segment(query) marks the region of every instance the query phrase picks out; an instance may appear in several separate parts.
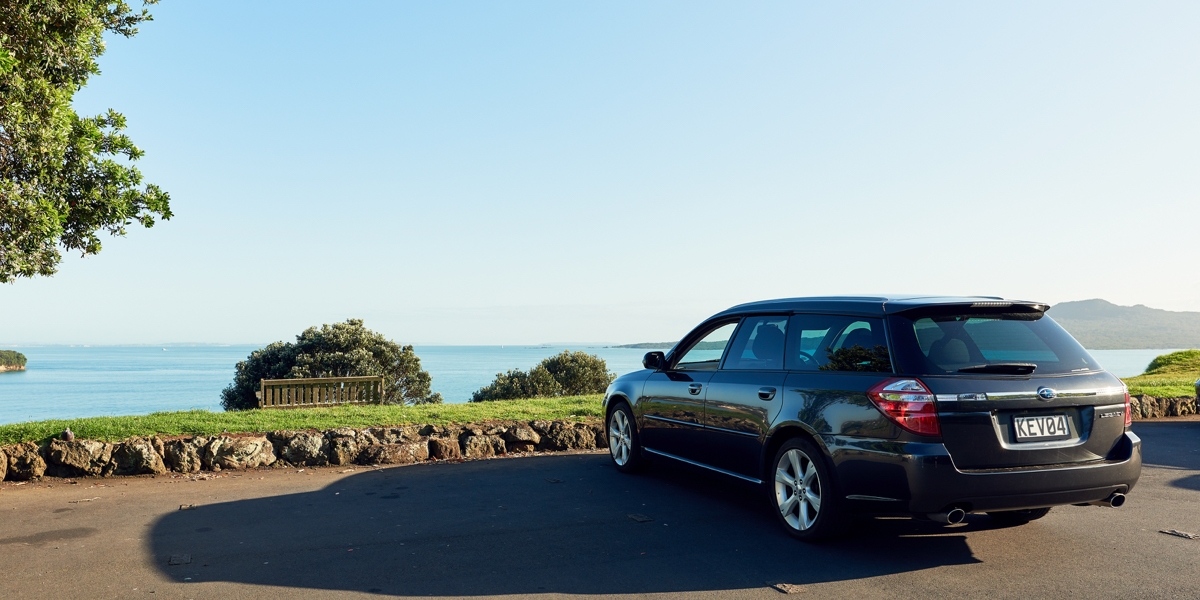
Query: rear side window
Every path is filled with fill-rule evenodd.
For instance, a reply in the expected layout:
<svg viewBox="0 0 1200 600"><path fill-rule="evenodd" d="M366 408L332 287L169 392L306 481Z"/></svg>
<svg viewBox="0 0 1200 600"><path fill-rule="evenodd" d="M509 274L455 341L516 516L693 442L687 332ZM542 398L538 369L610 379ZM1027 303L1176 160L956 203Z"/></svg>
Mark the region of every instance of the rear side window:
<svg viewBox="0 0 1200 600"><path fill-rule="evenodd" d="M899 367L907 374L941 374L958 373L981 374L1023 374L1023 368L1040 375L1079 372L1100 369L1093 358L1064 330L1052 320L1041 313L962 314L951 311L945 314L928 314L911 318L901 315L890 316Z"/></svg>
<svg viewBox="0 0 1200 600"><path fill-rule="evenodd" d="M788 337L786 361L787 369L803 371L866 372L887 373L892 371L882 319L831 315L814 315L798 314L791 317L787 330Z"/></svg>
<svg viewBox="0 0 1200 600"><path fill-rule="evenodd" d="M736 334L723 368L735 370L782 370L784 366L784 354L788 316L757 316L746 318Z"/></svg>

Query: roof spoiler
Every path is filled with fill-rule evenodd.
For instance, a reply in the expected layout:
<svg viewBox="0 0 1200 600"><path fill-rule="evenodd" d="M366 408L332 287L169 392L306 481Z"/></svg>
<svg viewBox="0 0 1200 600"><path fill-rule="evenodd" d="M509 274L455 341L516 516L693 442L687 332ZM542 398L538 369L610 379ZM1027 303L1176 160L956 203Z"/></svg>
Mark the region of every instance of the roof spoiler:
<svg viewBox="0 0 1200 600"><path fill-rule="evenodd" d="M1029 318L1038 319L1050 308L1048 304L1024 301L994 300L979 300L981 301L928 304L901 308L900 310L885 310L890 314L901 314L911 317L950 313L969 314L997 314L1020 315Z"/></svg>

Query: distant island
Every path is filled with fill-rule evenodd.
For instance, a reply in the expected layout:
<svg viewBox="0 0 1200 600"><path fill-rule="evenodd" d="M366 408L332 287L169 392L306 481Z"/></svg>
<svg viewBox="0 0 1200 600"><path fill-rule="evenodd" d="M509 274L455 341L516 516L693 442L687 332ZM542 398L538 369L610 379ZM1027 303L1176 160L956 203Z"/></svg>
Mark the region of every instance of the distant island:
<svg viewBox="0 0 1200 600"><path fill-rule="evenodd" d="M667 350L673 347L678 342L660 342L658 343L650 342L639 343L614 346L612 347L619 348L647 349L656 350ZM693 349L704 350L719 350L724 348L727 342L722 341L716 342L702 342L693 347Z"/></svg>
<svg viewBox="0 0 1200 600"><path fill-rule="evenodd" d="M1086 348L1099 350L1116 349L1165 349L1172 348L1185 349L1200 348L1200 312L1177 312L1151 308L1142 305L1120 306L1101 299L1092 299L1059 303L1051 308L1047 314L1066 329Z"/></svg>
<svg viewBox="0 0 1200 600"><path fill-rule="evenodd" d="M641 343L629 344L613 346L615 348L647 349L653 350L656 349L667 350L674 346L677 342L645 342Z"/></svg>
<svg viewBox="0 0 1200 600"><path fill-rule="evenodd" d="M1177 312L1151 308L1142 305L1122 306L1100 299L1063 302L1053 306L1047 314L1060 324L1086 348L1097 350L1120 349L1200 349L1200 312ZM676 342L647 342L614 346L618 348L655 349L666 350L674 346Z"/></svg>
<svg viewBox="0 0 1200 600"><path fill-rule="evenodd" d="M0 372L9 371L20 371L25 370L26 361L26 357L21 353L9 350L0 350Z"/></svg>

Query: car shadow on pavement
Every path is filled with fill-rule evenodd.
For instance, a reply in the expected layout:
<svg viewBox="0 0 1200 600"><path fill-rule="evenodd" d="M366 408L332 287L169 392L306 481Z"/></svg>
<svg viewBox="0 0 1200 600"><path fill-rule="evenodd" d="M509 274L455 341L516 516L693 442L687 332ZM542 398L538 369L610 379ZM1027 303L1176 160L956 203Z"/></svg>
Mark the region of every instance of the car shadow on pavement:
<svg viewBox="0 0 1200 600"><path fill-rule="evenodd" d="M534 593L615 594L758 588L777 583L802 584L863 578L976 562L963 533L994 527L986 517L973 517L961 526L949 528L929 522L883 519L857 526L849 538L815 546L793 540L780 530L765 500L756 490L715 476L657 466L641 476L617 473L606 454L576 454L505 460L429 464L373 470L345 477L317 491L206 505L171 513L154 523L150 542L155 561L165 575L177 582L218 581L403 595L451 596Z"/></svg>
<svg viewBox="0 0 1200 600"><path fill-rule="evenodd" d="M1196 474L1180 478L1170 482L1170 485L1177 488L1196 491L1200 491L1200 474Z"/></svg>

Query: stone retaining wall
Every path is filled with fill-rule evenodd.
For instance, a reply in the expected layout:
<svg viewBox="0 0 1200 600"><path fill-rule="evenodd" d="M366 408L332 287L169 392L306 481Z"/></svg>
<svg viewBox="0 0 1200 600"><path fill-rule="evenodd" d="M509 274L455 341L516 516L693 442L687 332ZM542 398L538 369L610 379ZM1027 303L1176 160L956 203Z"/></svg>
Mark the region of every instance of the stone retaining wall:
<svg viewBox="0 0 1200 600"><path fill-rule="evenodd" d="M1163 417L1185 416L1197 414L1197 397L1158 398L1148 395L1131 396L1132 415L1134 420L1139 420Z"/></svg>
<svg viewBox="0 0 1200 600"><path fill-rule="evenodd" d="M24 481L47 476L68 477L161 474L170 471L185 473L277 466L293 466L406 464L430 460L462 460L526 452L581 450L607 447L601 422L535 421L525 422L498 422L464 425L419 425L399 427L343 428L321 431L276 431L265 434L223 434L214 436L135 437L114 443L86 440L53 439L42 445L30 442L0 448L0 480Z"/></svg>
<svg viewBox="0 0 1200 600"><path fill-rule="evenodd" d="M416 425L400 427L342 428L323 431L276 431L265 434L224 434L213 436L131 438L115 443L86 440L51 440L43 445L30 442L0 448L0 480L23 481L49 476L68 477L160 474L170 471L188 473L274 466L293 466L406 464L430 460L475 459L517 453L592 449L607 447L600 421L575 422L538 420L527 422L499 422L463 425ZM1144 394L1131 399L1134 420L1197 414L1197 398L1157 398Z"/></svg>

